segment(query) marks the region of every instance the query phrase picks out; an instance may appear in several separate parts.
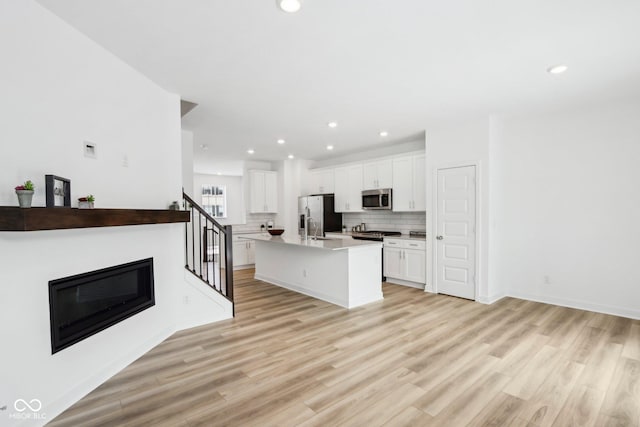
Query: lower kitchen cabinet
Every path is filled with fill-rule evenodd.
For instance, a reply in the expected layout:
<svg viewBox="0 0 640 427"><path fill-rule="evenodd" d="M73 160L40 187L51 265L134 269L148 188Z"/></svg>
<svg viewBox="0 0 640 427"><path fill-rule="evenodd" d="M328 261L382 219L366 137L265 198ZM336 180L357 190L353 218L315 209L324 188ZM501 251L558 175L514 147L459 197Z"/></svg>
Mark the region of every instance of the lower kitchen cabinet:
<svg viewBox="0 0 640 427"><path fill-rule="evenodd" d="M233 247L233 263L234 269L241 269L252 268L255 263L255 242L250 240L241 239L235 240L234 238Z"/></svg>
<svg viewBox="0 0 640 427"><path fill-rule="evenodd" d="M384 238L384 274L389 282L423 289L426 282L426 242L419 240L413 240Z"/></svg>

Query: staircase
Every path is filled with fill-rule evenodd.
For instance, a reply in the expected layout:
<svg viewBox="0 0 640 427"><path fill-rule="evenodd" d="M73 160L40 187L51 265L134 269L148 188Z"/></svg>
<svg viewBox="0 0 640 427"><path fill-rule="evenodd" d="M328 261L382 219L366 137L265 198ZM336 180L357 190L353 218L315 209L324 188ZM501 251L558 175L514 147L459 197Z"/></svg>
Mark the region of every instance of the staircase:
<svg viewBox="0 0 640 427"><path fill-rule="evenodd" d="M219 293L233 304L233 280L232 225L222 226L199 205L183 192L183 207L191 212L191 221L185 224L185 269Z"/></svg>

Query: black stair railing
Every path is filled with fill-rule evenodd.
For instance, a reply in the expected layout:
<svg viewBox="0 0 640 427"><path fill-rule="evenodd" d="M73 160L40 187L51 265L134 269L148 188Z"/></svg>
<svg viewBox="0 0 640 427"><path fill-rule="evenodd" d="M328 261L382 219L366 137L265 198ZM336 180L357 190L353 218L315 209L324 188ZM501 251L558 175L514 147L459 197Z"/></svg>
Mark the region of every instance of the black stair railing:
<svg viewBox="0 0 640 427"><path fill-rule="evenodd" d="M232 229L231 225L224 226L219 223L199 205L183 192L183 205L191 214L191 222L185 224L185 268L193 274L218 292L233 303L233 278Z"/></svg>

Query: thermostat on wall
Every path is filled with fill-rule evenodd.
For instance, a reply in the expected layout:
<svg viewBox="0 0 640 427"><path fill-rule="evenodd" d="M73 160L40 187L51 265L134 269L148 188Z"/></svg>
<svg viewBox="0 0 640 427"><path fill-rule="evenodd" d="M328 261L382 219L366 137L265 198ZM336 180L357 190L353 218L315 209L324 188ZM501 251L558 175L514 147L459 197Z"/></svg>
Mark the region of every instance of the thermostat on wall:
<svg viewBox="0 0 640 427"><path fill-rule="evenodd" d="M92 142L84 141L83 144L84 157L96 159L97 157L97 144Z"/></svg>

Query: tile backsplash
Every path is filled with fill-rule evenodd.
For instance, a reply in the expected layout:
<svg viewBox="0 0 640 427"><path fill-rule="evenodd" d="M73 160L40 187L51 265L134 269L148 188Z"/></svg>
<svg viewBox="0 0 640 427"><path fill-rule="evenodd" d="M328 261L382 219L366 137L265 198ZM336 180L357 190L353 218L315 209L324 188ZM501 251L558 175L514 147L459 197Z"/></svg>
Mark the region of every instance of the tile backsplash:
<svg viewBox="0 0 640 427"><path fill-rule="evenodd" d="M256 214L246 213L246 220L245 224L241 224L233 225L233 233L244 232L251 232L260 230L260 225L265 224L269 221L273 221L275 226L276 214Z"/></svg>
<svg viewBox="0 0 640 427"><path fill-rule="evenodd" d="M343 213L343 224L346 225L348 232L354 226L364 222L367 230L399 231L406 235L411 231L425 231L426 227L426 212L401 212L379 211L369 211L360 213Z"/></svg>

